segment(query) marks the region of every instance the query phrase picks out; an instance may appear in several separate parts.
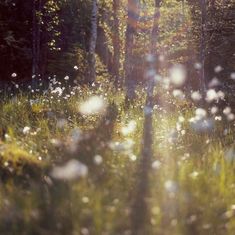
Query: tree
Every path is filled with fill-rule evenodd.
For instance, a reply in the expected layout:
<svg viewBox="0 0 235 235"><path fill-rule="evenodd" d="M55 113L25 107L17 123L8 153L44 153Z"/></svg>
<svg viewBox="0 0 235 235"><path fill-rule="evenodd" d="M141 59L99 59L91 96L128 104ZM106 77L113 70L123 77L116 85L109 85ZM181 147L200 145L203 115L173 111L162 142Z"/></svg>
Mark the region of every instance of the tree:
<svg viewBox="0 0 235 235"><path fill-rule="evenodd" d="M206 39L207 41L206 34L206 27L207 15L206 0L200 0L201 18L201 34L200 51L200 57L201 67L200 84L200 88L203 94L204 92L205 94L206 86L205 68L206 50Z"/></svg>
<svg viewBox="0 0 235 235"><path fill-rule="evenodd" d="M128 0L128 7L127 22L126 35L125 44L126 42L125 49L125 62L124 67L125 73L125 83L127 91L127 99L132 100L134 99L135 95L135 82L132 76L133 76L133 70L134 66L133 62L134 62L133 54L134 44L134 37L136 33L137 29L137 25L139 17L139 0Z"/></svg>
<svg viewBox="0 0 235 235"><path fill-rule="evenodd" d="M119 0L113 0L113 10L114 28L113 43L114 53L113 70L115 78L115 85L116 87L121 84L119 71L120 69L120 41L119 24L119 20L118 16L119 8Z"/></svg>
<svg viewBox="0 0 235 235"><path fill-rule="evenodd" d="M88 71L88 77L87 81L90 83L92 83L96 81L96 70L95 66L96 66L95 52L97 40L97 25L98 9L98 5L97 0L93 0L92 5L91 24L91 33L89 45L88 66L89 64Z"/></svg>
<svg viewBox="0 0 235 235"><path fill-rule="evenodd" d="M146 101L144 113L143 139L142 152L141 160L138 173L139 174L137 190L137 194L134 202L132 214L132 233L130 234L137 235L148 234L146 227L146 223L148 220L148 212L147 208L146 199L148 197L149 183L149 174L152 156L153 154L152 150L153 140L153 98L154 84L154 80L156 73L156 65L157 51L156 46L159 36L159 28L160 6L161 0L155 0L155 10L153 24L151 34L151 39L149 47L149 54L147 57L147 61L149 65L147 69L148 69L147 76L148 81Z"/></svg>

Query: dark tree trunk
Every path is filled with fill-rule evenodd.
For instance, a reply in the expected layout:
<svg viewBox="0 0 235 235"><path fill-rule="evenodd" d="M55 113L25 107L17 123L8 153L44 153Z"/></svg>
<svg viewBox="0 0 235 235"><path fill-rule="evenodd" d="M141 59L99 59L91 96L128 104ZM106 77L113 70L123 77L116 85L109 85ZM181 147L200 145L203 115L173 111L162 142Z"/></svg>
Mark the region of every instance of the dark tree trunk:
<svg viewBox="0 0 235 235"><path fill-rule="evenodd" d="M200 56L201 68L200 85L201 92L204 94L206 90L206 85L205 68L206 50L206 23L207 17L206 0L200 0L201 16L201 34L200 51Z"/></svg>
<svg viewBox="0 0 235 235"><path fill-rule="evenodd" d="M147 69L153 71L153 73L146 73L149 74L147 78L148 82L147 93L145 108L144 112L143 141L141 156L141 160L138 174L139 176L138 181L138 185L136 191L136 196L133 207L132 216L132 235L136 235L149 234L149 229L150 225L147 223L150 221L150 217L146 200L149 194L149 174L153 152L152 150L153 140L153 116L152 118L153 110L153 102L154 80L155 75L157 72L156 65L157 51L156 46L158 38L159 30L159 23L160 11L159 11L161 0L155 0L155 10L153 26L151 36L150 49L150 53L147 59L149 64Z"/></svg>
<svg viewBox="0 0 235 235"><path fill-rule="evenodd" d="M41 38L41 28L40 23L41 25L40 19L40 15L39 17L38 13L41 13L42 8L42 4L41 0L38 1L34 0L33 0L32 17L33 18L32 23L32 67L32 84L33 88L36 88L38 82L38 78L40 73L40 58Z"/></svg>
<svg viewBox="0 0 235 235"><path fill-rule="evenodd" d="M113 44L114 49L114 53L113 70L115 78L115 86L118 87L122 83L120 79L120 73L119 75L120 65L120 40L119 25L119 21L118 14L120 5L119 0L113 0L113 9L114 27Z"/></svg>
<svg viewBox="0 0 235 235"><path fill-rule="evenodd" d="M134 57L133 58L134 39L137 29L137 25L139 17L139 0L128 0L128 9L127 24L126 35L125 56L125 63L124 67L125 73L125 83L127 91L127 99L132 101L135 97L135 81L133 77Z"/></svg>
<svg viewBox="0 0 235 235"><path fill-rule="evenodd" d="M92 83L96 81L96 63L95 54L97 39L97 27L98 9L98 5L97 0L93 0L92 10L91 21L91 34L89 46L88 65L89 65L88 70L88 83Z"/></svg>
<svg viewBox="0 0 235 235"><path fill-rule="evenodd" d="M36 38L37 34L36 31L37 27L36 16L36 0L33 0L32 17L33 18L32 23L32 76L33 80L32 82L33 84L36 82L34 81L37 70L36 55Z"/></svg>

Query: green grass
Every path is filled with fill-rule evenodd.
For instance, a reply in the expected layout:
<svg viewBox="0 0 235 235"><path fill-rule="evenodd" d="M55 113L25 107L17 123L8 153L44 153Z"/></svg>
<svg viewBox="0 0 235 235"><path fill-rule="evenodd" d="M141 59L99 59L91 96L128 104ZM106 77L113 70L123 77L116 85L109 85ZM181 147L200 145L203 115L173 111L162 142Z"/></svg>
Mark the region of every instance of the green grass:
<svg viewBox="0 0 235 235"><path fill-rule="evenodd" d="M133 214L133 204L136 200L138 183L140 179L141 155L144 116L143 111L145 100L143 91L139 91L138 97L134 104L128 107L125 103L124 93L105 88L100 91L94 88L93 90L83 89L68 99L57 97L52 98L48 95L41 95L35 98L33 104L30 97L21 94L12 99L7 99L1 103L0 126L1 131L6 130L7 134L1 141L0 148L1 185L0 190L0 234L8 235L15 234L64 234L94 234L101 235L108 234L115 235L131 234ZM147 180L148 188L147 194L143 196L147 205L147 211L144 224L144 234L174 235L193 234L233 235L235 231L235 167L232 155L229 160L225 153L233 147L234 133L234 125L225 122L217 123L215 129L210 133L195 133L186 120L191 117L194 110L193 106L184 101L173 101L167 94L163 98L172 101L169 108L163 101L161 109L156 108L153 115L154 136L153 147L153 167L149 168ZM88 174L84 177L69 181L61 181L53 178L50 173L55 166L62 166L74 158L88 167ZM108 105L108 109L105 115L92 115L84 118L79 112L78 105L88 97L95 94L106 94ZM110 148L110 141L122 143L131 140L135 143L132 147L128 147L123 151L118 151ZM121 128L132 120L136 121L136 129L132 132L125 136L121 133ZM74 143L72 137L79 130L85 138L78 142ZM175 131L179 116L184 116L185 120L176 133ZM93 163L96 154L102 156L102 164ZM22 130L26 126L30 127L30 131L25 135ZM227 135L222 133L226 127ZM74 151L70 150L75 147Z"/></svg>

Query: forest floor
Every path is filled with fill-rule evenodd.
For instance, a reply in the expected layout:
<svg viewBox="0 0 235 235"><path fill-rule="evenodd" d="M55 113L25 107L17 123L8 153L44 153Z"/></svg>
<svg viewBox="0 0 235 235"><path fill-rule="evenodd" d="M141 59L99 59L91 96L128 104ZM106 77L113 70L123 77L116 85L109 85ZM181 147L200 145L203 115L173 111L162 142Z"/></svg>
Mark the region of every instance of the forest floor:
<svg viewBox="0 0 235 235"><path fill-rule="evenodd" d="M196 235L210 234L216 235L235 234L235 153L233 148L235 131L234 122L228 120L231 115L229 108L211 112L211 107L200 109L185 98L176 98L170 93L164 91L160 98L154 97L153 122L153 153L148 165L142 157L145 96L145 90L139 90L133 104L126 105L124 91L115 92L107 84L89 89L77 87L68 93L58 88L50 92L32 97L24 94L19 94L12 98L5 98L0 105L1 140L0 145L0 198L0 234L9 235L17 234L64 235L126 235L130 234L139 235L181 235L185 234ZM148 170L143 173L144 166Z"/></svg>

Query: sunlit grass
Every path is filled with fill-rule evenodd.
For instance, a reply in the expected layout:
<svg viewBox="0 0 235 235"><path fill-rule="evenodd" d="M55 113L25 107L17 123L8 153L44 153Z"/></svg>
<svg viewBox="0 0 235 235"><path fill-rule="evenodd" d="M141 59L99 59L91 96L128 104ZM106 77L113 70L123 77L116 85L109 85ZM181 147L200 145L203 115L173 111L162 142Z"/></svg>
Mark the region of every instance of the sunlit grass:
<svg viewBox="0 0 235 235"><path fill-rule="evenodd" d="M0 116L1 127L6 133L0 145L1 168L11 172L11 166L18 180L12 183L10 174L4 176L4 182L0 191L3 200L0 205L9 223L15 223L14 231L19 232L25 225L29 234L39 233L43 234L40 229L55 234L87 234L87 230L91 234L129 234L131 227L131 212L135 194L142 144L145 96L144 91L138 90L138 98L134 104L127 105L123 91L114 92L109 88L105 91L97 89L89 90L81 88L70 97L45 94L30 98L22 94L1 103L2 112ZM200 133L191 128L188 120L195 115L195 107L188 101L175 99L169 94L161 94L161 105L156 98L156 105L153 112L154 139L153 148L153 156L149 180L150 192L146 199L149 213L147 225L149 234L233 234L234 228L234 206L235 202L234 183L234 164L232 147L234 135L233 125L225 122L217 122L212 132ZM88 172L86 176L68 182L55 179L51 176L51 171L55 165L62 166L71 159L76 159L88 166ZM102 96L108 106L106 113L84 116L79 111L79 105L93 95ZM22 179L24 165L40 178L34 179L32 175L26 172L27 178ZM18 204L22 206L16 210L21 216L20 220L16 215L12 216L11 212ZM1 215L0 231L5 231L5 221ZM131 120L135 123L133 127L123 132ZM79 137L80 133L86 138L77 142L72 139ZM44 216L51 216L51 221L49 225ZM27 183L27 197L24 190L25 179ZM98 162L93 159L99 154ZM28 225L33 219L34 225Z"/></svg>

